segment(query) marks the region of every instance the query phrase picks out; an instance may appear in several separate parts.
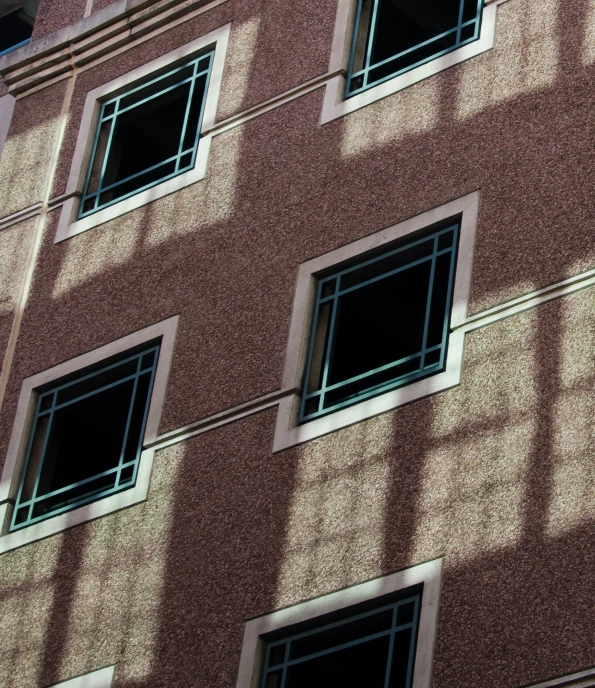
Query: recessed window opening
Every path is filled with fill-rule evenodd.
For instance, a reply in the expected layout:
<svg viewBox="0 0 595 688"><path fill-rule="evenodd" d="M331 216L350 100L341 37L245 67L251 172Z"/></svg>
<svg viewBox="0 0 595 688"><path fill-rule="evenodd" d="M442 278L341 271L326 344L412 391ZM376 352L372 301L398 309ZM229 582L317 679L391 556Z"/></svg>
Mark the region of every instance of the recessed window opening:
<svg viewBox="0 0 595 688"><path fill-rule="evenodd" d="M17 3L9 1L3 4L9 8L7 11L0 7L0 38L0 56L25 45L30 41L40 0L29 0L25 3Z"/></svg>
<svg viewBox="0 0 595 688"><path fill-rule="evenodd" d="M11 530L16 530L134 486L136 480L160 345L154 343L137 352L128 352L125 356L82 371L78 375L61 380L46 389L39 390L24 469L12 519Z"/></svg>
<svg viewBox="0 0 595 688"><path fill-rule="evenodd" d="M354 606L337 613L318 618L279 633L264 637L266 644L264 669L260 688L327 688L334 685L349 688L409 688L412 682L423 586L416 587L374 600L374 607L369 603Z"/></svg>
<svg viewBox="0 0 595 688"><path fill-rule="evenodd" d="M350 97L380 83L448 53L478 39L480 34L483 0L358 0L355 29L347 82L346 97Z"/></svg>
<svg viewBox="0 0 595 688"><path fill-rule="evenodd" d="M319 280L301 407L300 421L305 422L436 373L445 370L459 230L459 222L410 238L396 247L357 264L347 266Z"/></svg>
<svg viewBox="0 0 595 688"><path fill-rule="evenodd" d="M103 102L81 205L80 216L86 216L193 168L195 163L206 98L214 55L214 49L192 61L169 71L112 99Z"/></svg>

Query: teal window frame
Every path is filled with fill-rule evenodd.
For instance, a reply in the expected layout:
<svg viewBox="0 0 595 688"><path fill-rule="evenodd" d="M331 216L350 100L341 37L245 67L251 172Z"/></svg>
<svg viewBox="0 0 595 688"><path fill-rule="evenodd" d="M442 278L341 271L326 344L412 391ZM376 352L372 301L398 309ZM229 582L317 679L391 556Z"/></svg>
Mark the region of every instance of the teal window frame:
<svg viewBox="0 0 595 688"><path fill-rule="evenodd" d="M342 611L340 619L325 623L324 617L320 618L317 623L308 622L309 629L291 634L285 633L282 638L263 639L266 643L262 676L259 688L287 688L289 671L294 666L352 648L382 638L388 638L384 684L384 688L391 686L394 653L397 643L408 633L409 639L406 649L407 663L404 673L405 677L399 688L411 688L413 678L423 591L418 592L414 589L399 592L399 599L389 603L378 601L375 607L359 613L349 613L349 608ZM362 635L347 642L339 642L324 649L300 656L294 656L294 646L296 642L316 640L316 635L325 633L327 639L332 636L333 631L340 631L341 627L359 622L369 622L375 616L388 616L387 612L391 614L391 623L380 623L380 630L371 633L362 629ZM408 606L413 607L409 618L408 613L402 614L408 621L401 621L401 612Z"/></svg>
<svg viewBox="0 0 595 688"><path fill-rule="evenodd" d="M379 9L381 3L388 0L357 0L356 17L347 77L345 97L349 98L445 55L479 39L481 31L481 24L484 5L484 0L460 0L458 22L456 26L408 49L397 52L389 58L373 63L373 53L377 30ZM362 26L362 9L365 2L372 2L372 9L365 44L362 66L358 70L355 66L358 38ZM431 49L432 44L446 39L453 39L453 44L446 48L440 49L438 45L436 51L426 56L419 56L422 50ZM477 6L474 18L465 22L463 15L465 7L474 2ZM375 79L371 72L384 68L389 68L392 62L395 66L394 72ZM400 61L404 63L401 68L396 64Z"/></svg>
<svg viewBox="0 0 595 688"><path fill-rule="evenodd" d="M194 168L196 159L215 52L215 47L203 52L197 57L140 84L102 103L93 145L91 158L87 173L78 218L82 219L184 173ZM112 184L107 184L105 179L119 117L186 84L190 85L184 119L180 134L178 150L176 154L152 166L137 172ZM187 137L190 114L197 82L205 76L200 113L191 146L184 146ZM148 183L139 182L139 187L105 202L101 196L143 177L161 167L165 169L163 176ZM109 133L102 161L96 190L90 190L96 158L100 150L100 136L103 126L109 126ZM127 106L122 102L142 94L143 90L152 88L161 81L165 82L164 88L134 102ZM192 75L185 78L180 73L192 67ZM172 84L168 82L175 78L176 74L180 74L180 80ZM174 171L167 172L167 166L174 166Z"/></svg>
<svg viewBox="0 0 595 688"><path fill-rule="evenodd" d="M10 532L18 530L134 487L137 479L143 442L160 351L160 344L152 344L133 354L120 356L116 362L106 362L90 372L83 370L77 375L55 383L46 389L38 390L35 413L28 442L25 461L10 526ZM61 409L69 407L93 396L130 382L133 387L128 409L118 465L79 481L74 482L52 491L40 494L40 482L52 435L55 413ZM24 496L29 467L32 457L36 432L44 418L48 418L46 430L42 433L43 444L30 499ZM85 382L93 387L93 379L106 373L115 375L116 379L108 384L97 387L61 403L58 396L64 391L68 396L68 389ZM129 444L129 434L136 403L142 404L142 419L136 446ZM59 496L64 494L64 501L42 514L35 515L35 508L42 502ZM114 485L105 488L93 489L93 482L114 475ZM150 379L144 401L138 394L139 382L144 376ZM90 492L69 498L69 494L85 485L90 485ZM136 370L118 377L118 369L129 365ZM132 458L125 460L126 453L132 454ZM80 455L84 455L83 447Z"/></svg>
<svg viewBox="0 0 595 688"><path fill-rule="evenodd" d="M460 230L460 220L448 222L439 229L429 229L400 242L398 247L386 250L375 256L347 266L319 279L318 284L304 379L299 421L302 424L419 380L444 371L446 367L448 344ZM425 308L422 345L419 351L404 358L397 359L387 364L333 384L329 383L337 332L337 316L342 296L349 293L415 267L424 263L430 263L429 283ZM450 256L448 281L441 342L428 348L428 335L435 283L436 260L443 255ZM428 244L427 255L352 286L343 287L342 281L352 273L424 244ZM378 384L372 385L336 403L326 404L326 395L394 368L414 361L419 358L419 364L416 370L410 371ZM319 321L322 322L321 311L325 304L332 304L325 331L319 382L313 386L311 380L315 348L319 331ZM451 243L443 247L442 237L452 233Z"/></svg>

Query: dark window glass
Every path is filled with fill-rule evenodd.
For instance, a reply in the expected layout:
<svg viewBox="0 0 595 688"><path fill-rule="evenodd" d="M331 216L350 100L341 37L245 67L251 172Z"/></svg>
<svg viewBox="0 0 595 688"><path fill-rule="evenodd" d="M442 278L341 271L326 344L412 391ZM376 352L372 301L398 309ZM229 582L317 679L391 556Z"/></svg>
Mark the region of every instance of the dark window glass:
<svg viewBox="0 0 595 688"><path fill-rule="evenodd" d="M83 371L72 379L62 380L40 393L27 454L26 464L17 499L12 529L22 527L132 486L135 482L159 348L154 344L139 353L129 354L91 370Z"/></svg>
<svg viewBox="0 0 595 688"><path fill-rule="evenodd" d="M422 594L420 589L411 589L399 594L399 599L390 603L377 601L377 608L358 613L353 608L334 615L334 620L324 617L307 622L307 630L295 628L291 633L268 641L261 688L327 688L334 685L343 688L411 688L415 650Z"/></svg>
<svg viewBox="0 0 595 688"><path fill-rule="evenodd" d="M177 175L193 167L198 144L211 67L214 53L210 51L186 65L171 69L166 73L131 89L118 97L103 104L92 157L79 214L84 216Z"/></svg>
<svg viewBox="0 0 595 688"><path fill-rule="evenodd" d="M353 95L382 81L397 75L457 48L479 37L483 0L358 0L358 7L347 89L347 96Z"/></svg>
<svg viewBox="0 0 595 688"><path fill-rule="evenodd" d="M441 371L445 365L458 236L458 224L420 235L382 253L336 272L320 280L312 330L301 417L303 422L399 386Z"/></svg>
<svg viewBox="0 0 595 688"><path fill-rule="evenodd" d="M28 42L31 37L39 3L39 0L30 0L27 2L12 8L7 13L0 17L0 53L6 52ZM2 6L0 2L0 14L2 14ZM15 3L8 2L9 7Z"/></svg>

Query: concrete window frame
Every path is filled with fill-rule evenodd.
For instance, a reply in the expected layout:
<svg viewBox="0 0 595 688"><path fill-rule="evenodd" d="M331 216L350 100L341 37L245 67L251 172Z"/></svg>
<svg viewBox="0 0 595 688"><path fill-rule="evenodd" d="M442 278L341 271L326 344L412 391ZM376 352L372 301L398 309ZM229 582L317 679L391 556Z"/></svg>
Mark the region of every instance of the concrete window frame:
<svg viewBox="0 0 595 688"><path fill-rule="evenodd" d="M87 93L66 190L66 199L63 203L54 243L58 243L145 205L203 179L206 175L209 154L222 82L225 61L231 28L230 23L203 36ZM194 168L81 219L78 216L86 175L93 149L95 135L100 115L102 101L120 94L133 84L181 60L188 58L209 46L214 46L215 51L201 128L202 135L199 142Z"/></svg>
<svg viewBox="0 0 595 688"><path fill-rule="evenodd" d="M282 389L296 390L279 401L272 452L277 452L335 431L426 396L445 390L460 383L463 359L465 334L460 328L467 318L473 255L479 208L480 192L476 191L306 262L299 267L283 375ZM316 296L317 276L326 271L408 235L456 216L460 216L460 233L451 316L451 327L445 371L420 380L299 425L299 414L301 399L300 389L305 367Z"/></svg>
<svg viewBox="0 0 595 688"><path fill-rule="evenodd" d="M144 448L157 438L172 359L179 319L177 315L167 319L27 378L23 381L5 463L0 480L0 554L53 535L72 527L144 501L148 495L155 449L143 449L140 459L136 484L131 488L50 518L17 531L9 532L10 518L23 468L37 400L36 390L40 387L157 338L162 339L143 441Z"/></svg>
<svg viewBox="0 0 595 688"><path fill-rule="evenodd" d="M430 688L438 617L443 565L443 559L439 558L404 570L341 590L246 621L236 688L260 688L260 680L264 661L265 643L262 636L280 629L386 595L416 585L423 584L423 591L413 677L412 688Z"/></svg>
<svg viewBox="0 0 595 688"><path fill-rule="evenodd" d="M507 0L487 0L483 10L481 32L479 39L471 43L375 86L345 100L346 76L348 69L354 28L357 0L338 0L338 5L329 68L329 73L337 74L326 83L321 116L321 125L348 114L395 93L453 66L489 50L494 46L497 6Z"/></svg>
<svg viewBox="0 0 595 688"><path fill-rule="evenodd" d="M111 688L115 671L115 665L114 665L93 671L81 676L67 680L51 686L48 688Z"/></svg>

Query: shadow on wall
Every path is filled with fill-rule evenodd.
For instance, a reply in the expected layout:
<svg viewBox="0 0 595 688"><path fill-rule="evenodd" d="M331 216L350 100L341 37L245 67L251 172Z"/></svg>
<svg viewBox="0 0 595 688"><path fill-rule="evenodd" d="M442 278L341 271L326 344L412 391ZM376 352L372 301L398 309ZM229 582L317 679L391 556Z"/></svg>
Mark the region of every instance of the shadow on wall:
<svg viewBox="0 0 595 688"><path fill-rule="evenodd" d="M463 384L449 391L271 457L274 414L271 410L165 450L156 459L150 499L144 504L4 556L3 593L8 613L1 660L9 688L49 684L118 660L115 688L235 685L244 620L258 614L441 555L446 563L434 682L439 688L514 687L594 664L587 583L594 564L591 507L595 490L591 425L595 319L588 290L468 335ZM593 183L590 90L595 25L587 3L549 0L540 5L514 0L500 7L496 50L341 120L317 127L322 93L315 92L216 138L205 182L120 219L117 233L104 226L54 247L55 213L51 214L7 399L15 401L21 379L39 360L53 364L103 342L182 310L181 328L163 428L170 429L277 387L287 334L294 278L299 262L481 187L482 207L473 283L475 311L592 266L588 229ZM10 411L4 415L3 435L11 428ZM257 38L254 53L266 49Z"/></svg>

